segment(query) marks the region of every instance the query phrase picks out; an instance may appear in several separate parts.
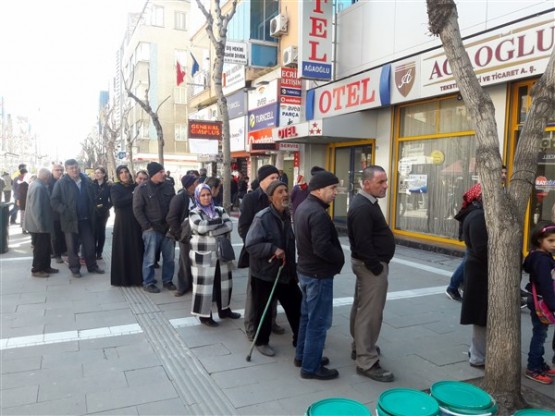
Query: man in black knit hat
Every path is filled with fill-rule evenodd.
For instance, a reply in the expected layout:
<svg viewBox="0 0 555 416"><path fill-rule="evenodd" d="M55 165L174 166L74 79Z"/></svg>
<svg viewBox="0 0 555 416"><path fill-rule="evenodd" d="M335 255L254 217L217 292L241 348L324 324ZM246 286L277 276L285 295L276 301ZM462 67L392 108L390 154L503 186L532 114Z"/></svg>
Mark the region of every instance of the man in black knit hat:
<svg viewBox="0 0 555 416"><path fill-rule="evenodd" d="M259 187L255 190L245 195L240 208L241 212L238 223L238 232L244 243L249 229L257 212L262 210L269 206L269 202L266 190L270 183L278 179L279 175L278 169L272 165L265 165L259 168L257 178L259 182ZM246 334L249 340L253 340L256 330L256 317L252 295L251 280L251 275L249 270L244 318L244 322ZM272 306L272 314L273 318L272 331L275 333L281 334L285 332L284 328L278 326L275 322L277 303L273 301ZM248 256L244 245L240 256L239 267L249 267ZM240 264L244 262L247 264Z"/></svg>
<svg viewBox="0 0 555 416"><path fill-rule="evenodd" d="M143 290L152 293L159 293L160 289L155 285L154 270L156 251L160 248L163 259L162 270L162 279L164 288L171 290L177 290L172 281L175 268L174 260L175 254L175 241L166 236L169 229L169 225L166 220L171 200L175 194L174 188L166 178L164 167L156 162L151 162L146 166L150 179L136 188L134 192L133 203L133 212L142 229L142 236L144 245L143 270Z"/></svg>

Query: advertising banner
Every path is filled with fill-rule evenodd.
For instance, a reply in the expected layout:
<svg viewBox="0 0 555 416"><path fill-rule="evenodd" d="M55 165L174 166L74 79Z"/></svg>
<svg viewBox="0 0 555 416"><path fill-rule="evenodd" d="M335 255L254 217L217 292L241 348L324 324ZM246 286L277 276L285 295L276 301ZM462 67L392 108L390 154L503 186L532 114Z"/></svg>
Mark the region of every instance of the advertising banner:
<svg viewBox="0 0 555 416"><path fill-rule="evenodd" d="M332 61L333 57L332 50L332 32L333 0L304 0L298 2L299 10L299 37L298 58L299 78L322 80L332 80Z"/></svg>
<svg viewBox="0 0 555 416"><path fill-rule="evenodd" d="M246 94L244 91L240 91L233 94L226 98L229 118L232 119L248 115L247 114L246 103Z"/></svg>
<svg viewBox="0 0 555 416"><path fill-rule="evenodd" d="M279 126L285 126L300 123L301 119L301 105L280 104Z"/></svg>
<svg viewBox="0 0 555 416"><path fill-rule="evenodd" d="M188 122L188 138L201 139L220 140L222 137L222 121L211 121L191 120L191 118Z"/></svg>
<svg viewBox="0 0 555 416"><path fill-rule="evenodd" d="M245 72L245 66L241 64L231 64L223 63L222 82L222 87L224 95L228 95L245 87L246 83Z"/></svg>
<svg viewBox="0 0 555 416"><path fill-rule="evenodd" d="M249 132L272 127L277 126L279 121L279 111L278 104L274 103L248 112L248 128Z"/></svg>
<svg viewBox="0 0 555 416"><path fill-rule="evenodd" d="M254 90L248 92L248 109L253 110L274 103L278 101L278 79L271 81L266 85L260 85Z"/></svg>
<svg viewBox="0 0 555 416"><path fill-rule="evenodd" d="M230 132L230 152L245 151L246 147L245 145L246 133L246 117L245 116L229 120Z"/></svg>

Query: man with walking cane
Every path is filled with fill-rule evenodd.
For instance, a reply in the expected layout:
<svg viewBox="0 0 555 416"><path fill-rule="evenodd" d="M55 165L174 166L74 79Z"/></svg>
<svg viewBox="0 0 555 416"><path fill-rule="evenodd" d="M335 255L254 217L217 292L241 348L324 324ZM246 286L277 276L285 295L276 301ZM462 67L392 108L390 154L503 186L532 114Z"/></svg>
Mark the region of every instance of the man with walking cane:
<svg viewBox="0 0 555 416"><path fill-rule="evenodd" d="M264 314L266 305L272 301L272 296L279 301L284 309L293 333L293 345L296 345L298 332L301 300L302 296L297 283L297 278L295 256L295 239L291 225L291 221L288 209L289 204L288 185L276 179L267 186L266 193L270 202L270 206L257 213L247 234L245 242L245 247L249 254L249 259L251 275L251 286L254 304L255 318L255 324L260 328L255 336L254 343L261 354L268 356L275 356L275 350L268 345L272 327L272 317ZM276 275L282 263L283 267L279 276Z"/></svg>
<svg viewBox="0 0 555 416"><path fill-rule="evenodd" d="M298 263L297 268L302 294L301 315L295 360L301 367L300 376L305 379L331 380L339 376L337 369L330 369L325 366L329 361L326 357L322 357L327 331L331 326L333 310L333 277L340 272L344 264L344 255L334 223L326 211L337 194L338 177L324 170L313 175L308 186L310 193L296 210L294 217L295 235L298 251Z"/></svg>

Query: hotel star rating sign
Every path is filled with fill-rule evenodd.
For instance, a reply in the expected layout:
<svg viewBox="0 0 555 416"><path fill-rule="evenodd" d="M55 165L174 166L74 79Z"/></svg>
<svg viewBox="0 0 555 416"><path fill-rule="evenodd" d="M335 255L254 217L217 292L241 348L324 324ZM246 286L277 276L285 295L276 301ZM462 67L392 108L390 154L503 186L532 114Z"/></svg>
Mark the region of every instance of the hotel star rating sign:
<svg viewBox="0 0 555 416"><path fill-rule="evenodd" d="M310 125L309 134L312 135L321 135L322 131L320 126L318 122L311 122Z"/></svg>

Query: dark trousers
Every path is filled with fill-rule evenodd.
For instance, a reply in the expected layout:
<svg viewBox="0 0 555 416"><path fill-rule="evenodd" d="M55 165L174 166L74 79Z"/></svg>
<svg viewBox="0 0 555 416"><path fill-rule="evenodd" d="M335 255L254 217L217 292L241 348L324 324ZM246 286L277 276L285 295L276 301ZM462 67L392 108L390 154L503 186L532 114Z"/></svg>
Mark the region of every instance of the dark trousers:
<svg viewBox="0 0 555 416"><path fill-rule="evenodd" d="M286 314L289 323L293 332L293 344L296 345L299 326L302 294L296 282L293 280L287 284L278 283L274 292L273 299L278 300L282 306ZM253 276L251 280L254 302L256 325L260 325L263 313L271 293L274 282L264 281ZM262 323L258 337L256 341L256 345L268 345L272 327L272 318L271 307L269 307Z"/></svg>
<svg viewBox="0 0 555 416"><path fill-rule="evenodd" d="M13 208L11 209L9 213L10 217L10 223L15 223L17 219L17 214L19 210L19 207L16 205L18 204L14 204Z"/></svg>
<svg viewBox="0 0 555 416"><path fill-rule="evenodd" d="M94 270L98 267L95 254L95 244L94 235L91 222L88 220L80 220L78 228L79 232L77 233L65 233L65 238L66 242L69 265L70 270L74 273L78 273L80 269L79 248L79 242L82 246L82 253L85 260L88 272Z"/></svg>
<svg viewBox="0 0 555 416"><path fill-rule="evenodd" d="M189 256L190 250L190 245L188 242L187 244L179 242L180 253L179 258L179 263L177 277L177 291L185 293L191 290L192 287L191 261Z"/></svg>
<svg viewBox="0 0 555 416"><path fill-rule="evenodd" d="M33 251L32 272L46 272L51 268L50 261L50 253L51 249L50 242L50 233L31 233L31 239L33 247Z"/></svg>
<svg viewBox="0 0 555 416"><path fill-rule="evenodd" d="M97 256L101 256L103 252L104 247L106 238L106 226L108 217L102 217L96 216L95 233L95 252Z"/></svg>
<svg viewBox="0 0 555 416"><path fill-rule="evenodd" d="M9 203L11 199L11 195L12 191L10 190L6 190L8 191L3 191L4 195L4 201L5 203Z"/></svg>
<svg viewBox="0 0 555 416"><path fill-rule="evenodd" d="M61 257L62 253L66 252L66 247L65 238L64 234L61 229L61 224L59 220L53 222L54 231L50 234L51 236L52 255L55 257Z"/></svg>

